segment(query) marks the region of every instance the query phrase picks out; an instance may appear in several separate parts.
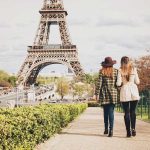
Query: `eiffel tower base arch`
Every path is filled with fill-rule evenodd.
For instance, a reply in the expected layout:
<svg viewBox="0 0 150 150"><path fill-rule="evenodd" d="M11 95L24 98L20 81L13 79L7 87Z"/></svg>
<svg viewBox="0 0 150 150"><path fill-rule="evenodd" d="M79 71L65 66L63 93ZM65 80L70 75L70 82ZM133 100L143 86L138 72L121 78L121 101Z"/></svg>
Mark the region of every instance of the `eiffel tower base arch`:
<svg viewBox="0 0 150 150"><path fill-rule="evenodd" d="M61 64L66 66L73 72L76 77L80 77L84 74L82 69L80 63L77 58L77 53L76 49L65 49L61 50L53 49L35 49L29 46L28 55L23 64L19 73L18 78L19 85L26 86L28 86L34 84L39 73L42 69L49 65L56 64Z"/></svg>

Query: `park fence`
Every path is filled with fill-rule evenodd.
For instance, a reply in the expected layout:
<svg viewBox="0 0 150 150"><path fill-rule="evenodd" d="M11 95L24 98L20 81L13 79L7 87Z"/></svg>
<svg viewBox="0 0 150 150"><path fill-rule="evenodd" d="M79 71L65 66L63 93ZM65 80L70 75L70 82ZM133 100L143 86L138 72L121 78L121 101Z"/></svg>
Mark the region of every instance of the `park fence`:
<svg viewBox="0 0 150 150"><path fill-rule="evenodd" d="M150 121L150 96L140 95L141 98L140 99L138 103L136 111L137 117L143 120L147 120ZM123 111L121 104L122 103L118 103L116 106L116 111L120 112L124 112Z"/></svg>

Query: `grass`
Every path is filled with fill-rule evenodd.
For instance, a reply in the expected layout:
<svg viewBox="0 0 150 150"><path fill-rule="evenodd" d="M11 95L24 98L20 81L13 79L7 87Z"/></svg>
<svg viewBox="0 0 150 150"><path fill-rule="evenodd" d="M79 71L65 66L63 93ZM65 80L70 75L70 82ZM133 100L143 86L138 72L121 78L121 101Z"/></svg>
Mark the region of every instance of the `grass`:
<svg viewBox="0 0 150 150"><path fill-rule="evenodd" d="M148 110L146 110L147 114L146 112L145 114L145 107L142 108L142 117L141 114L141 109L140 105L137 109L137 119L139 119L146 122L150 123L150 119L148 118ZM116 112L123 113L123 111L121 107L116 107L115 110Z"/></svg>
<svg viewBox="0 0 150 150"><path fill-rule="evenodd" d="M148 119L148 114L142 114L142 118L140 114L138 114L137 117L137 119L148 122L150 123L150 119Z"/></svg>

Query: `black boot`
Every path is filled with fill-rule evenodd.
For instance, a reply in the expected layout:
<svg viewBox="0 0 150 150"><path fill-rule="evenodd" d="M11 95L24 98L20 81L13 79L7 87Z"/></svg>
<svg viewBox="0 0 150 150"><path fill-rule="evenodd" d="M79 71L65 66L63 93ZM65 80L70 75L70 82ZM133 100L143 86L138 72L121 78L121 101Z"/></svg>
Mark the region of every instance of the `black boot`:
<svg viewBox="0 0 150 150"><path fill-rule="evenodd" d="M131 131L129 131L131 130L127 131L127 137L131 137Z"/></svg>
<svg viewBox="0 0 150 150"><path fill-rule="evenodd" d="M136 132L135 129L132 129L132 136L136 136Z"/></svg>
<svg viewBox="0 0 150 150"><path fill-rule="evenodd" d="M126 115L125 114L124 119L127 133L127 137L131 137L130 124L130 118L128 114L128 116Z"/></svg>
<svg viewBox="0 0 150 150"><path fill-rule="evenodd" d="M109 130L109 132L108 137L112 137L113 135L113 130Z"/></svg>
<svg viewBox="0 0 150 150"><path fill-rule="evenodd" d="M132 131L131 129L132 135L132 136L136 136L135 125L136 127L136 116L135 112L132 112L131 115L131 125Z"/></svg>

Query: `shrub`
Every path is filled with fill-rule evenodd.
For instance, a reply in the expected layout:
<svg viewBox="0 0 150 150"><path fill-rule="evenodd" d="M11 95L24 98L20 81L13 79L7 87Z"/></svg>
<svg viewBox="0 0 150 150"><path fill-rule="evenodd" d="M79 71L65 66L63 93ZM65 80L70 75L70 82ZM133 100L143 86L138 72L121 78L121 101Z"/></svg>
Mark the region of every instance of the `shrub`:
<svg viewBox="0 0 150 150"><path fill-rule="evenodd" d="M81 113L87 108L87 104L60 104L62 105L56 104L44 104L42 105L26 107L24 107L16 108L12 110L10 109L0 109L0 149L13 150L29 150L34 149L35 146L40 143L48 139L55 133L59 133L63 127L68 126L66 125Z"/></svg>
<svg viewBox="0 0 150 150"><path fill-rule="evenodd" d="M99 107L100 105L98 102L94 101L89 101L88 103L88 107Z"/></svg>

